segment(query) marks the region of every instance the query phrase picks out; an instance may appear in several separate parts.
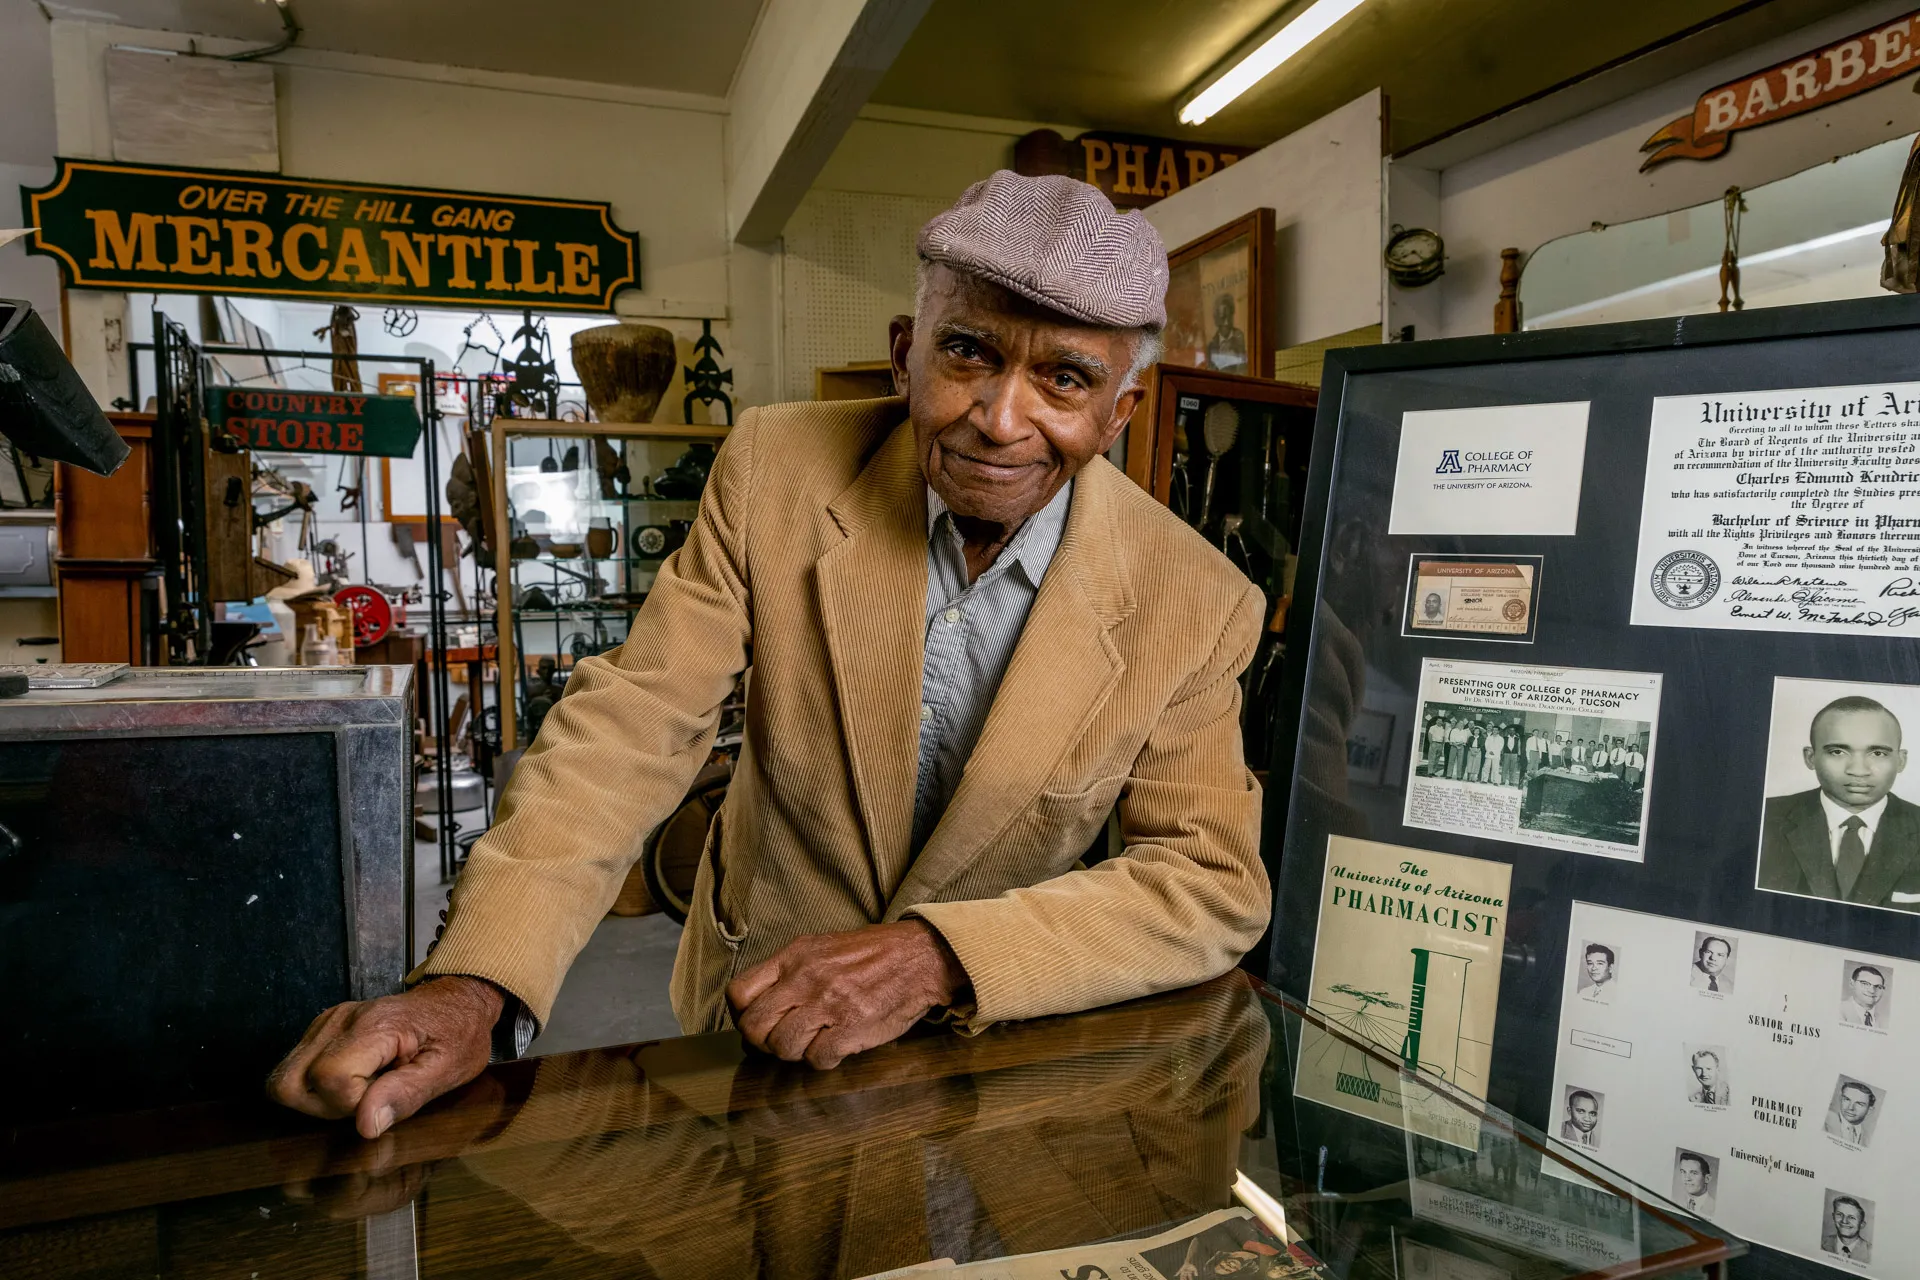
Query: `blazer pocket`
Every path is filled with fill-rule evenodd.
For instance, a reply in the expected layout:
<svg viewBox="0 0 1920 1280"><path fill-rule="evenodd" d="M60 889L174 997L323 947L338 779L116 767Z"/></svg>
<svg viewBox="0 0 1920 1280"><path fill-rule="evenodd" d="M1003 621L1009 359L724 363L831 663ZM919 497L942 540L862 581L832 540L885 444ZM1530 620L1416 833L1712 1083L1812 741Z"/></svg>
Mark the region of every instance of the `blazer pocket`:
<svg viewBox="0 0 1920 1280"><path fill-rule="evenodd" d="M749 932L745 923L736 928L730 924L722 904L723 880L720 865L720 849L722 837L722 816L717 813L707 833L701 857L703 865L701 869L705 881L704 892L698 892L700 886L696 885L696 905L702 909L717 938L736 957Z"/></svg>
<svg viewBox="0 0 1920 1280"><path fill-rule="evenodd" d="M1130 777L1129 773L1100 778L1084 790L1069 791L1042 790L1036 806L1046 816L1058 822L1073 822L1089 818L1103 818L1114 805Z"/></svg>

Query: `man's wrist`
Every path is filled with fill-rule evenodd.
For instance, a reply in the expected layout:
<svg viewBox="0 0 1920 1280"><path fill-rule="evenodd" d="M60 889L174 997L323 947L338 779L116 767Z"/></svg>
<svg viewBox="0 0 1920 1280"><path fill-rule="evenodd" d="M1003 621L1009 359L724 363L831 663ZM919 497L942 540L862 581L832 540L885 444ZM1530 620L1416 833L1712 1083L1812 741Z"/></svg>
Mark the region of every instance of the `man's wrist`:
<svg viewBox="0 0 1920 1280"><path fill-rule="evenodd" d="M971 981L957 955L941 933L924 919L908 918L900 923L914 926L923 939L927 949L935 996L933 1003L936 1007L947 1007L964 1002L971 997Z"/></svg>
<svg viewBox="0 0 1920 1280"><path fill-rule="evenodd" d="M504 989L487 979L461 974L448 974L429 977L420 987L434 986L436 995L453 995L456 991L463 1002L470 1002L477 1013L484 1016L485 1023L490 1026L499 1020L503 1011L514 1000Z"/></svg>

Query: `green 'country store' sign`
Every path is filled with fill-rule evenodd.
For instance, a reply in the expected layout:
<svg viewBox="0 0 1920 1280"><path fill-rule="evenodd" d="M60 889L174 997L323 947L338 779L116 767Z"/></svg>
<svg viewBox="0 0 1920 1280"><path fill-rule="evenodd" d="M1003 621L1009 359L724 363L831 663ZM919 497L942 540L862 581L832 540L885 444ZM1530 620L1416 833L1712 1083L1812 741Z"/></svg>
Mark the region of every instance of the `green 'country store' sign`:
<svg viewBox="0 0 1920 1280"><path fill-rule="evenodd" d="M415 401L411 396L292 390L266 387L222 386L205 390L205 408L210 426L242 445L260 451L326 453L411 458L423 429Z"/></svg>
<svg viewBox="0 0 1920 1280"><path fill-rule="evenodd" d="M47 188L22 188L22 205L36 233L25 241L31 251L59 259L69 288L241 294L327 301L459 306L482 303L537 310L611 311L616 291L640 284L636 239L613 224L609 204L307 180L262 173L155 167L65 159Z"/></svg>

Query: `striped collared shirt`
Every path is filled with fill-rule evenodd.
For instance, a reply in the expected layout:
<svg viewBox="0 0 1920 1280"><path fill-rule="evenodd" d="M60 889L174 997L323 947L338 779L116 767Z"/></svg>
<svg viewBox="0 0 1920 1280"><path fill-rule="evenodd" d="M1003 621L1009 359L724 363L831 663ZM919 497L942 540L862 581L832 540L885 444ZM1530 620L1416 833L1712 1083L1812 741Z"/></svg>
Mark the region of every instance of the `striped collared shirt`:
<svg viewBox="0 0 1920 1280"><path fill-rule="evenodd" d="M916 857L951 799L981 731L1041 583L1063 537L1073 486L1070 481L1043 509L1028 519L985 572L969 586L962 538L945 503L928 487L928 580L918 769L911 848Z"/></svg>

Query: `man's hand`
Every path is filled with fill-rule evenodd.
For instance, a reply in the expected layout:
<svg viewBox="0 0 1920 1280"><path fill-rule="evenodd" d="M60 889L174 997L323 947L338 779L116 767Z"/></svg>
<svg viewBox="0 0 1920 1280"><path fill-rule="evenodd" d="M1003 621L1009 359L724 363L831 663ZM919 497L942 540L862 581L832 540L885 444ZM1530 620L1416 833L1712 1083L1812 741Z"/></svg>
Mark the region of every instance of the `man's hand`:
<svg viewBox="0 0 1920 1280"><path fill-rule="evenodd" d="M268 1097L299 1112L331 1120L354 1114L359 1134L371 1140L433 1099L476 1077L490 1062L492 1029L501 1014L505 995L492 984L474 977L439 977L403 994L334 1006L315 1019L299 1043L267 1078Z"/></svg>
<svg viewBox="0 0 1920 1280"><path fill-rule="evenodd" d="M750 1045L790 1061L804 1060L820 1069L832 1069L848 1056L895 1040L931 1009L952 1004L969 987L965 971L944 939L929 924L913 919L841 933L801 936L729 984L727 994L737 1026Z"/></svg>

